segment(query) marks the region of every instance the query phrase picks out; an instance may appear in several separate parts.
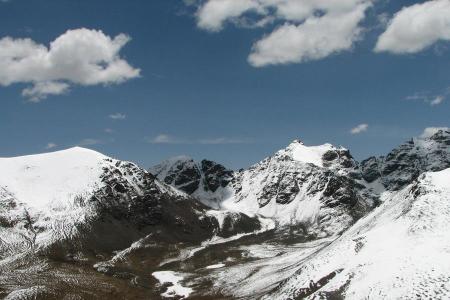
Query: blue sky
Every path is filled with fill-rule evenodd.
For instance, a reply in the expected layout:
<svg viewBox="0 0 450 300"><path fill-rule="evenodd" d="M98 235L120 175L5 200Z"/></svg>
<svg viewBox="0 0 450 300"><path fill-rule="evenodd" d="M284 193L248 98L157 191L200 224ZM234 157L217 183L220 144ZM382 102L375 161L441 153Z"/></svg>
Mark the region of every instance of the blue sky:
<svg viewBox="0 0 450 300"><path fill-rule="evenodd" d="M374 52L378 39L387 29L388 21L403 8L419 3L415 9L422 9L423 1L375 1L364 12L364 17L358 24L363 30L347 49L334 51L319 58L311 58L309 54L280 64L271 62L264 66L252 65L248 58L257 43L288 23L299 28L306 20L276 19L259 28L255 22L271 17L272 12L244 11L241 16L225 19L218 29L208 14L207 23L202 23L200 11L207 4L204 0L188 5L182 1L169 0L141 1L67 1L8 0L0 3L0 40L9 37L13 45L20 39L27 38L46 46L69 30L98 30L112 39L122 33L132 38L117 47L117 56L128 64L126 70L106 78L97 74L90 76L71 74L74 69L55 64L47 75L17 75L4 74L3 84L0 69L0 156L15 156L56 150L81 145L121 159L135 161L146 168L170 156L185 154L197 159L206 158L213 159L233 168L245 167L284 147L296 137L308 144L331 143L349 148L357 159L385 153L408 138L419 135L428 126L449 126L450 105L447 96L450 83L450 27L443 28L449 37L424 37L421 41L414 40L406 45L395 44L399 36L390 43L386 42L384 51ZM352 134L351 129L363 124L358 133ZM99 65L117 63L117 57ZM450 18L449 10L440 9L445 17ZM417 50L424 41L432 44ZM2 62L2 46L0 41L0 66ZM321 18L316 11L310 18ZM403 27L398 33L408 35Z"/></svg>

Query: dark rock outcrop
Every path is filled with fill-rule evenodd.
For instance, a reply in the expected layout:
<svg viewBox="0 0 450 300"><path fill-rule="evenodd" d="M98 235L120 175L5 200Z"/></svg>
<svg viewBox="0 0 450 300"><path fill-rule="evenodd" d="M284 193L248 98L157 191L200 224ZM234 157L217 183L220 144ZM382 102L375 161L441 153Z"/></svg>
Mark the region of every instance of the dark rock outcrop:
<svg viewBox="0 0 450 300"><path fill-rule="evenodd" d="M364 179L369 183L379 179L384 187L389 190L398 190L414 181L421 174L428 171L439 171L450 167L450 129L440 129L430 135L412 139L405 143L394 149L387 156L378 158L372 157L361 162L361 172Z"/></svg>

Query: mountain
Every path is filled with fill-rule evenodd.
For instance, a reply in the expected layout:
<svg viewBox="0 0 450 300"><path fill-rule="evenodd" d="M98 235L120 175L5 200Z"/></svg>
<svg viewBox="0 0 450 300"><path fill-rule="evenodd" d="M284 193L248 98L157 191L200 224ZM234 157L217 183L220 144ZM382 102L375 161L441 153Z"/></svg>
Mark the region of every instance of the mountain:
<svg viewBox="0 0 450 300"><path fill-rule="evenodd" d="M239 213L215 212L185 194L159 181L152 175L134 164L113 159L91 150L80 148L71 149L46 154L0 159L0 295L19 289L30 289L34 293L35 289L46 298L68 292L66 278L55 279L59 273L65 273L77 280L91 276L92 282L100 282L97 274L83 274L69 266L74 263L93 266L100 272L112 275L144 278L140 273L128 268L118 268L109 260L115 257L117 251L131 247L136 252L146 249L144 257L149 260L144 265L148 268L155 267L169 256L179 254L179 248L200 245L205 241L261 229L260 221ZM26 282L16 282L21 271L25 275L27 270L32 272ZM96 290L85 286L84 296ZM48 266L47 259L61 263ZM45 273L32 271L44 267ZM44 284L47 279L51 286ZM21 268L17 270L17 264L21 264ZM171 245L180 245L176 249Z"/></svg>
<svg viewBox="0 0 450 300"><path fill-rule="evenodd" d="M163 182L176 188L198 199L205 204L214 208L218 208L218 202L221 198L221 193L225 187L229 184L233 177L233 171L225 168L224 166L209 160L203 160L200 162L195 162L192 158L185 156L179 156L165 161L149 169L150 172Z"/></svg>
<svg viewBox="0 0 450 300"><path fill-rule="evenodd" d="M444 169L450 167L450 129L446 128L443 128L429 132L417 138L414 138L391 151L387 156L369 158L361 163L362 175L366 181L371 182L379 181L387 190L398 190L407 185L417 178L421 173L429 171L439 171Z"/></svg>
<svg viewBox="0 0 450 300"><path fill-rule="evenodd" d="M375 194L370 188L365 186L359 170L358 164L347 149L334 147L330 144L318 146L306 146L300 140L295 140L286 148L281 150L248 169L233 173L217 163L208 163L215 166L218 172L214 173L214 181L221 183L216 190L205 189L206 176L200 170L205 161L199 164L190 159L184 158L177 158L166 161L150 170L161 180L177 188L196 187L185 191L197 198L203 203L228 210L242 212L250 216L261 215L275 220L280 226L287 225L299 225L304 229L305 233L326 236L340 233L347 228L377 204L377 198ZM195 174L194 180L190 179L188 174Z"/></svg>
<svg viewBox="0 0 450 300"><path fill-rule="evenodd" d="M276 220L279 224L288 224L288 232L278 227L279 234L261 236L251 242L242 238L240 244L228 245L220 250L228 253L238 251L254 259L248 262L237 264L220 261L215 261L220 270L206 274L196 274L184 283L189 286L190 282L215 282L212 292L197 291L194 296L214 295L227 298L260 299L398 299L419 298L447 299L450 295L448 280L450 269L449 239L446 234L446 227L450 220L450 200L449 129L441 129L424 136L415 138L391 151L387 156L358 162L353 159L347 150L327 145L308 147L297 141L247 170L235 172L231 182L227 188L230 192L221 201L221 208L243 211L250 215L261 213ZM315 198L322 204L316 206L316 212L331 216L332 223L318 222L324 228L341 228L341 235L338 230L333 234L304 235L304 230L292 230L294 222L302 219L294 213L309 214L307 202ZM318 187L334 182L340 176L346 179L335 184L343 191L353 191L366 210L347 223L341 222L338 216L351 216L361 205L350 205L339 196L352 193L338 193L329 197L338 204L329 210L323 189L319 189L316 194L304 192L303 186ZM376 167L370 166L372 160L376 161ZM304 196L303 201L298 201L299 195Z"/></svg>
<svg viewBox="0 0 450 300"><path fill-rule="evenodd" d="M446 232L450 219L450 168L442 171L425 173L397 193L384 193L383 204L357 223L329 246L302 259L301 265L295 273L271 292L263 299L337 299L341 298L350 299L447 299L450 294L450 284L448 278L450 271L450 238ZM313 288L308 287L311 279L314 283Z"/></svg>
<svg viewBox="0 0 450 300"><path fill-rule="evenodd" d="M243 240L240 246L229 246L232 250L239 249L254 259L243 264L229 264L215 272L192 278L190 282L215 282L214 287L229 299L429 299L448 299L450 292L448 277L450 269L450 239L446 231L450 216L449 204L450 198L450 168L442 171L425 173L409 185L397 192L383 192L381 198L382 204L362 218L340 236L336 237L285 243L291 236L287 233L270 238L260 238L257 243L249 245Z"/></svg>
<svg viewBox="0 0 450 300"><path fill-rule="evenodd" d="M360 163L355 161L348 150L328 144L317 146L307 146L297 139L287 147L246 170L235 172L217 173L215 178L222 183L219 190L206 192L197 184L195 189L185 191L206 205L229 210L243 212L248 215L261 215L273 219L280 225L300 225L309 233L322 236L337 234L346 229L362 216L379 204L380 193L385 190L398 190L414 181L421 174L428 171L439 171L450 167L450 129L440 128L420 137L414 138L394 149L386 156L369 158ZM174 181L189 182L189 172L201 165L190 159L173 159L164 162L153 169L156 176L161 180L175 187ZM221 171L227 169L216 163L211 163L220 166ZM196 172L198 178L202 178L201 172Z"/></svg>
<svg viewBox="0 0 450 300"><path fill-rule="evenodd" d="M450 297L448 275L450 271L450 241L445 231L450 219L450 130L442 127L399 146L387 155L358 162L347 149L329 144L308 146L298 140L247 169L234 172L208 159L197 163L189 157L179 157L165 161L147 171L132 163L114 159L94 151L78 147L58 152L11 158L0 158L0 298L11 299L344 299L446 299Z"/></svg>
<svg viewBox="0 0 450 300"><path fill-rule="evenodd" d="M0 182L2 210L2 221L10 230L11 243L3 238L3 242L9 246L4 249L13 249L16 243L39 249L67 239L79 239L83 232L94 230L104 231L103 224L108 223L108 232L116 227L114 243L124 246L132 243L138 236L150 234L147 227L166 223L169 225L175 216L183 213L182 219L195 218L196 210L202 209L195 201L188 201L185 196L175 190L156 181L153 176L131 163L114 160L93 151L81 148L74 148L64 151L48 154L0 160L1 177ZM191 229L199 229L198 234L202 236L201 240L212 235L208 230L200 230L200 224L196 224ZM108 239L102 239L100 246L105 248L114 247ZM131 230L119 230L123 222ZM206 225L213 227L212 223Z"/></svg>

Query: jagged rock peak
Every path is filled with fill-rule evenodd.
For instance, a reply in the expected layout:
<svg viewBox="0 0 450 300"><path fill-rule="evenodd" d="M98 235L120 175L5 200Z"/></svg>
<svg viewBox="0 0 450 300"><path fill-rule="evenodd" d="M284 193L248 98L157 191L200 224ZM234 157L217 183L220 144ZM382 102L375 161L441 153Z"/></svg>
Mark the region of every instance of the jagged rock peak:
<svg viewBox="0 0 450 300"><path fill-rule="evenodd" d="M200 163L187 156L179 156L163 161L162 163L152 167L149 171L159 179L165 183L173 186L189 194L192 194L198 190L209 192L207 191L215 192L220 187L225 187L232 180L233 172L222 165L210 160L202 160Z"/></svg>
<svg viewBox="0 0 450 300"><path fill-rule="evenodd" d="M421 136L414 138L394 149L386 157L371 157L361 162L361 167L362 175L366 181L371 182L379 180L383 186L390 190L397 190L405 186L413 181L421 174L428 171L440 171L450 167L450 128L427 128Z"/></svg>
<svg viewBox="0 0 450 300"><path fill-rule="evenodd" d="M425 139L428 138L434 140L441 140L441 139L446 137L449 138L450 136L450 128L446 127L429 127L431 128L426 128L422 134L419 138Z"/></svg>

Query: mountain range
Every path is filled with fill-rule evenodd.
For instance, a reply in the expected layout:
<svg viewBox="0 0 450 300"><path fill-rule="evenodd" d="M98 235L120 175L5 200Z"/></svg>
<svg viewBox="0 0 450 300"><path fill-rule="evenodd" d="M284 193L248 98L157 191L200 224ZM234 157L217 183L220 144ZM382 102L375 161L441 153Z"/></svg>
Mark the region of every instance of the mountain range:
<svg viewBox="0 0 450 300"><path fill-rule="evenodd" d="M450 297L450 239L445 229L450 222L450 129L442 128L406 142L382 157L371 157L360 162L354 159L348 149L331 145L309 146L298 140L247 169L233 171L218 163L206 159L199 162L185 156L172 158L146 170L133 163L117 160L94 151L78 147L51 153L11 158L0 158L0 298L11 299L364 299L446 299Z"/></svg>

